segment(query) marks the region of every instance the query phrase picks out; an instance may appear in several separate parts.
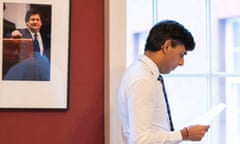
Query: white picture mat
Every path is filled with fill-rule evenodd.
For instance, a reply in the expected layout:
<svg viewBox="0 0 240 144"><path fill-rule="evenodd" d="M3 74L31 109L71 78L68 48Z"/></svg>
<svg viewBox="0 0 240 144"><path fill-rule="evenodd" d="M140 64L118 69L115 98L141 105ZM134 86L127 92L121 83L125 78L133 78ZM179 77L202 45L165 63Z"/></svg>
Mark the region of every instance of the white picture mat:
<svg viewBox="0 0 240 144"><path fill-rule="evenodd" d="M67 0L11 0L1 0L0 5L3 6L3 2L10 3L40 4L47 4L52 6L51 34L51 58L50 71L51 69L50 77L50 81L7 81L3 80L1 75L0 82L0 108L61 108L67 108L68 92L68 64L69 42L69 35L70 7L70 2ZM1 45L0 55L2 56L2 24L1 22L0 36L1 34L0 47ZM3 17L1 12L0 17L2 21ZM0 71L2 74L2 67L0 67ZM2 57L0 59L0 63L2 63ZM3 11L2 6L0 10Z"/></svg>

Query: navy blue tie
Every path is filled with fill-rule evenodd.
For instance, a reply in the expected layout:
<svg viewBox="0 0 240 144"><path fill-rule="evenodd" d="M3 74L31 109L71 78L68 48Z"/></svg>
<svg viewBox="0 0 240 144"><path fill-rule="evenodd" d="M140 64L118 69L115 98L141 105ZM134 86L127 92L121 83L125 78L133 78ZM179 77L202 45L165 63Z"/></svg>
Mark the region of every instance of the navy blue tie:
<svg viewBox="0 0 240 144"><path fill-rule="evenodd" d="M38 36L35 32L34 36L33 45L33 51L36 52L40 52L40 48L39 43L37 38Z"/></svg>
<svg viewBox="0 0 240 144"><path fill-rule="evenodd" d="M170 124L170 130L173 131L174 131L174 128L171 115L170 107L168 101L167 95L164 83L163 77L160 75L159 75L158 79L161 83L162 84L162 88L164 96L167 109L168 116Z"/></svg>

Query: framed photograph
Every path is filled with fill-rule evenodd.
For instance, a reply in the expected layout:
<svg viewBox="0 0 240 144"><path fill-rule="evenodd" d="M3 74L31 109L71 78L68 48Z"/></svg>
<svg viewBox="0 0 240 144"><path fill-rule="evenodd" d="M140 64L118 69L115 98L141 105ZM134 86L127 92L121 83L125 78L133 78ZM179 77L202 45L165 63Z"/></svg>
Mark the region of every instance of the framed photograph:
<svg viewBox="0 0 240 144"><path fill-rule="evenodd" d="M70 0L64 0L2 0L0 3L0 9L3 11L0 14L1 21L2 20L0 32L1 37L0 42L1 47L0 52L0 110L9 110L20 109L25 110L40 109L45 109L68 110L68 80L69 66L70 20Z"/></svg>

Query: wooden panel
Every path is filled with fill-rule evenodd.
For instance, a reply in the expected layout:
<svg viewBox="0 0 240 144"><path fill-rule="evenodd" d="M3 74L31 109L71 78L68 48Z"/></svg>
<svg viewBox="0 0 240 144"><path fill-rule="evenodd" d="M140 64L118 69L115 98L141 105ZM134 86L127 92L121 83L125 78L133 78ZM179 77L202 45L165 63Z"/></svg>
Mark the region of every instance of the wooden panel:
<svg viewBox="0 0 240 144"><path fill-rule="evenodd" d="M3 71L3 75L14 65L27 58L32 57L33 53L33 46L32 39L11 39L5 38L7 39L3 39L3 66L2 64Z"/></svg>

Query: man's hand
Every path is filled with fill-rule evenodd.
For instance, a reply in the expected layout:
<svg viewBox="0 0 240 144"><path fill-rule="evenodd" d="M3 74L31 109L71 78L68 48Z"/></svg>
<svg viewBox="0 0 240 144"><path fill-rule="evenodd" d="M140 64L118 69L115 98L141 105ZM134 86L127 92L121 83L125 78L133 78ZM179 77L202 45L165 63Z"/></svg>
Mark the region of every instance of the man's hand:
<svg viewBox="0 0 240 144"><path fill-rule="evenodd" d="M195 126L190 126L182 129L181 131L183 138L183 140L200 141L202 139L208 130L210 126L208 125L193 125Z"/></svg>
<svg viewBox="0 0 240 144"><path fill-rule="evenodd" d="M19 30L15 30L11 33L11 37L14 38L21 38L23 36L21 32Z"/></svg>

